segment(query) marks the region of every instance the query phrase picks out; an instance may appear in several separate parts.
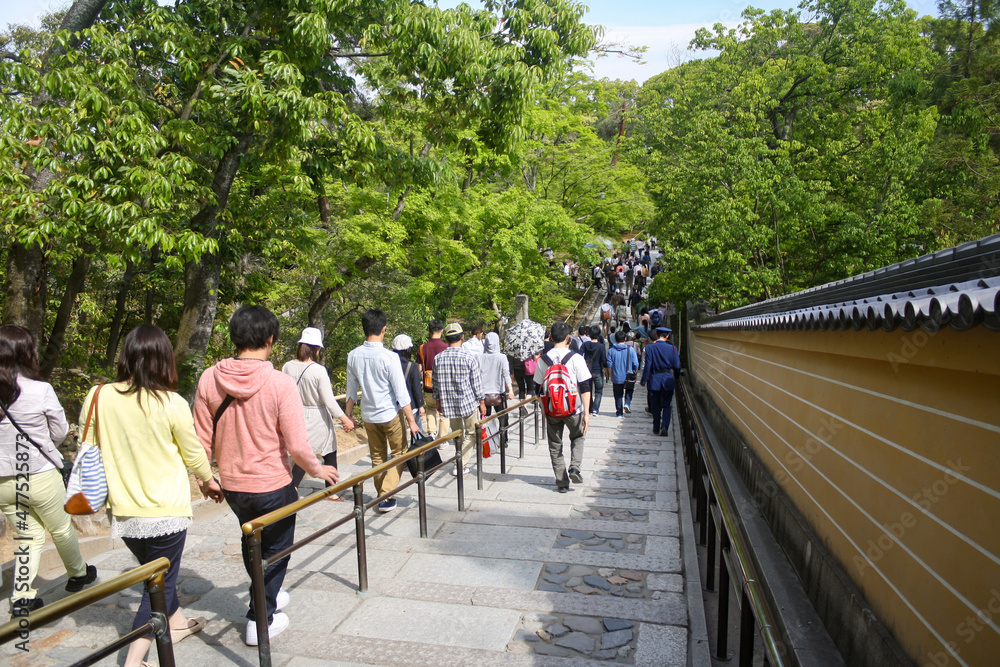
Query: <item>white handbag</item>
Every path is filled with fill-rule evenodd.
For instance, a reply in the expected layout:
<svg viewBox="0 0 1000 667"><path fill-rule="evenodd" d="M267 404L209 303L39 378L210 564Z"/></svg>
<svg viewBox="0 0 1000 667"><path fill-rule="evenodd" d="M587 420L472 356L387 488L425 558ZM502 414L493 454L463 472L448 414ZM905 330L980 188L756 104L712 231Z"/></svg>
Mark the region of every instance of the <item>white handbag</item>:
<svg viewBox="0 0 1000 667"><path fill-rule="evenodd" d="M102 383L96 390L90 406L84 428L82 443L74 462L67 485L64 508L67 513L73 515L86 515L93 514L101 510L107 502L108 489L106 476L99 444L98 413L96 409L100 392L104 385ZM92 416L94 421L94 445L86 441Z"/></svg>

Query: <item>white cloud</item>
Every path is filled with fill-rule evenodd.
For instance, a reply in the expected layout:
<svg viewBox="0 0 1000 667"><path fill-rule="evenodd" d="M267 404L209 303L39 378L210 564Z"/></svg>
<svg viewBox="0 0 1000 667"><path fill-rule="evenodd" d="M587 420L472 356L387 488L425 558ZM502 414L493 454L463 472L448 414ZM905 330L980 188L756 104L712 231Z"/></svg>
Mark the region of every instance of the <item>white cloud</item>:
<svg viewBox="0 0 1000 667"><path fill-rule="evenodd" d="M712 28L713 23L700 23L657 26L616 26L608 28L603 41L629 44L649 47L645 55L646 64L640 65L629 59L615 55L597 59L594 64L594 75L599 78L621 79L625 80L634 79L641 83L650 78L679 64L678 57L683 61L706 56L706 52L689 50L688 46L699 28ZM737 22L723 24L729 27L737 27Z"/></svg>

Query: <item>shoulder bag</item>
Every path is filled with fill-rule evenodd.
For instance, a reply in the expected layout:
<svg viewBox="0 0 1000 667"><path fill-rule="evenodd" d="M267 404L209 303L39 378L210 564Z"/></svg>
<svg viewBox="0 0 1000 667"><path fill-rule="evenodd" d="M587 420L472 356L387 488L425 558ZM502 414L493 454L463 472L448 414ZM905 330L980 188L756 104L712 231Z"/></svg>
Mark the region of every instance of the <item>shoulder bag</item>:
<svg viewBox="0 0 1000 667"><path fill-rule="evenodd" d="M76 457L67 485L64 508L67 513L73 515L86 515L93 514L101 510L107 501L108 490L106 474L104 469L102 456L99 445L99 431L97 406L100 393L104 385L100 384L97 388L89 408L79 451ZM91 418L94 422L94 444L88 443L88 435Z"/></svg>
<svg viewBox="0 0 1000 667"><path fill-rule="evenodd" d="M422 385L424 390L428 392L432 391L433 387L433 379L432 369L428 368L427 360L424 355L424 348L425 344L421 344L418 349L418 354L424 369L422 376Z"/></svg>

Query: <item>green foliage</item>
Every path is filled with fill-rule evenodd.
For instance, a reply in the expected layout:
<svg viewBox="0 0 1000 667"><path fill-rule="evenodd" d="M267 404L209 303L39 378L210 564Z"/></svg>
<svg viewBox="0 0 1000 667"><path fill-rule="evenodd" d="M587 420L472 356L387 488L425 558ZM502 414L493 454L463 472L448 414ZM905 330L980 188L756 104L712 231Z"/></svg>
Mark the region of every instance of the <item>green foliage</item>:
<svg viewBox="0 0 1000 667"><path fill-rule="evenodd" d="M582 257L595 232L610 234L638 225L651 211L641 170L624 161L611 168L615 145L593 130L607 108L605 85L569 71L594 45L600 30L581 24L584 8L571 0L513 0L447 10L405 0L378 2L266 1L254 4L193 0L164 6L152 0L109 1L92 27L76 35L57 33L52 18L38 32L20 27L0 36L0 92L4 92L0 138L0 207L5 238L44 249L49 327L73 257L86 252L92 260L88 286L78 299L58 382L72 389L109 372L104 355L135 323L150 321L179 337L184 315L207 297L186 288L186 277L207 256L220 270L205 354L207 363L231 353L225 322L240 303L265 303L278 313L284 327L275 358L291 357L298 331L312 321L326 328L328 363L334 370L360 338L357 316L367 307L383 307L391 314L390 330L420 337L430 316L489 324L511 314L514 294L530 295L533 316L544 321L576 299L558 287L559 274L538 251L544 246L567 258ZM546 179L545 188L528 187L524 175L531 171ZM180 359L196 370L200 359Z"/></svg>
<svg viewBox="0 0 1000 667"><path fill-rule="evenodd" d="M718 58L687 63L647 82L640 96L641 131L632 137L632 155L644 162L658 209L656 234L667 242L670 272L657 281L656 290L675 301L706 297L721 306L732 306L797 290L910 257L936 240L920 223L920 200L911 184L933 138L938 112L921 103L922 82L936 62L914 15L901 1L823 0L803 3L798 12L747 10L741 27L698 31L694 46L720 51Z"/></svg>

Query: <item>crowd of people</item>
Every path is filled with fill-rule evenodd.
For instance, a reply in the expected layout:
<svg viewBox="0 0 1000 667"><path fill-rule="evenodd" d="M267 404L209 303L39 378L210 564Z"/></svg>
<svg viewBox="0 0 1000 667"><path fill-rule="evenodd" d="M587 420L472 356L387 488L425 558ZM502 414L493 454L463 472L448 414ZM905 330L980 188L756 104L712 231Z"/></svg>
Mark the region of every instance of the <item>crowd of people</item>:
<svg viewBox="0 0 1000 667"><path fill-rule="evenodd" d="M580 484L584 440L591 417L600 413L605 383L611 382L617 418L631 414L635 382L648 387L654 434L667 435L674 378L681 365L660 308L649 309L643 301L646 279L657 271L648 245L634 243L593 268L594 282L607 284L599 324L581 326L575 336L565 321L552 323L542 350L524 361L504 354L498 333L432 319L422 345L402 332L385 345L388 317L382 310L369 309L360 316L364 342L347 355L347 405L341 410L322 359L324 334L312 326L302 330L294 358L276 370L270 361L280 331L277 317L263 306L239 307L228 324L235 354L205 370L198 381L193 408L176 392L178 380L172 345L161 328L140 324L126 335L117 363L115 382L93 386L82 404L79 425L101 449L108 490L107 507L112 529L142 565L164 556L171 560L165 586L172 638L175 643L205 628L205 618L188 619L180 609L176 583L192 512L187 469L193 471L204 497L229 504L239 525L293 502L306 473L330 486L338 482L336 424L351 432L358 406L374 467L404 454L412 444L460 431L460 457L452 475L472 473L477 422L517 397L540 396L545 409L550 457L557 491L568 492L571 482ZM44 604L33 587L46 531L51 535L68 574L66 591L79 591L97 579L97 570L84 562L70 517L63 508L62 460L57 448L70 429L52 386L40 380L34 334L21 326L0 326L0 507L25 547L26 578L13 588L12 614L28 614ZM291 598L282 587L289 559L270 564L265 574L266 609L257 609L251 594L244 641L257 645L257 615L265 613L272 638L290 625L282 610ZM295 515L263 529L262 556L267 559L294 543ZM380 513L394 511L401 467L388 467L374 478ZM131 644L125 663L128 667L144 666L152 635ZM144 594L133 623L134 630L150 620L149 594ZM251 561L246 535L241 548L248 575ZM569 466L564 459L563 430L569 437Z"/></svg>

